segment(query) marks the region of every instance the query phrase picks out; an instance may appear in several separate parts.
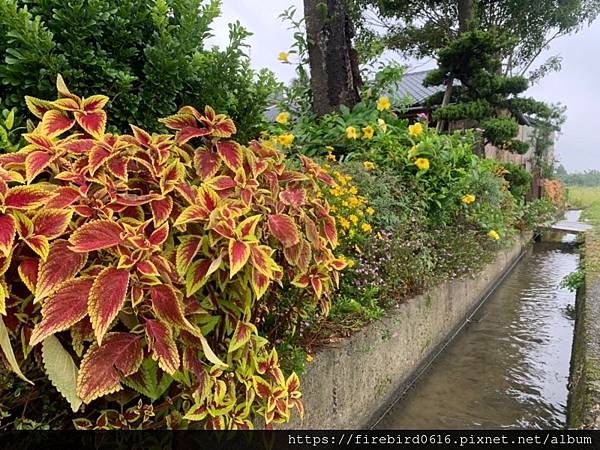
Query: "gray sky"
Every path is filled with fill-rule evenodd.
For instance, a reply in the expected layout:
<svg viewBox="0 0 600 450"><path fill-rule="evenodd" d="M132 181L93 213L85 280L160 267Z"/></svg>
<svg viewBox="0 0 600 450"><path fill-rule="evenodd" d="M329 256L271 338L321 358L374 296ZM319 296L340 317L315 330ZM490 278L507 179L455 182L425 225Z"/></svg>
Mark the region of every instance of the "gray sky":
<svg viewBox="0 0 600 450"><path fill-rule="evenodd" d="M561 71L546 76L525 94L547 102L560 103L567 106L567 118L556 146L556 156L569 172L600 168L600 61L598 57L598 48L600 44L600 20L576 34L562 38L553 42L550 49L541 55L537 63L542 63L547 57L557 54L563 57ZM297 17L301 16L303 9L301 0L223 0L223 15L214 24L214 43L221 45L227 43L228 23L238 20L250 31L255 34L249 40L252 63L255 68L266 67L274 71L282 81L289 81L294 75L294 66L277 62L277 56L280 51L287 51L292 43L292 31L288 30L288 25L277 17L282 11L293 5L297 7Z"/></svg>

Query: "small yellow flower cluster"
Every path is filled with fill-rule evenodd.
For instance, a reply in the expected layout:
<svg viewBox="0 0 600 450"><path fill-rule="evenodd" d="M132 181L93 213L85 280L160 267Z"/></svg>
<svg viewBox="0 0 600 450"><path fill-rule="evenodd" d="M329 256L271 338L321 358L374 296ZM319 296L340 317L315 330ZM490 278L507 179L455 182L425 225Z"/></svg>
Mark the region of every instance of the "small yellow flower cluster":
<svg viewBox="0 0 600 450"><path fill-rule="evenodd" d="M476 199L475 195L470 194L466 194L461 199L464 204L468 205L474 203Z"/></svg>
<svg viewBox="0 0 600 450"><path fill-rule="evenodd" d="M500 238L499 234L494 230L490 230L487 235L488 235L488 237L494 240L499 240Z"/></svg>
<svg viewBox="0 0 600 450"><path fill-rule="evenodd" d="M374 215L375 210L367 204L365 197L359 195L358 188L351 183L352 177L336 171L332 173L337 183L328 190L328 200L331 207L331 211L335 218L338 226L338 232L342 236L346 236L352 238L356 236L360 233L370 233L374 230L368 222L368 217Z"/></svg>
<svg viewBox="0 0 600 450"><path fill-rule="evenodd" d="M426 158L417 158L415 161L415 165L416 165L418 169L424 171L424 170L428 170L430 166L430 163L428 159Z"/></svg>
<svg viewBox="0 0 600 450"><path fill-rule="evenodd" d="M289 113L285 112L282 112L278 114L275 120L279 123L282 124L287 124L289 119Z"/></svg>
<svg viewBox="0 0 600 450"><path fill-rule="evenodd" d="M383 96L378 99L377 104L377 109L381 112L385 110L389 110L391 108L391 104L388 97Z"/></svg>
<svg viewBox="0 0 600 450"><path fill-rule="evenodd" d="M424 132L423 125L419 122L416 123L408 126L409 135L413 137L417 137L421 135Z"/></svg>
<svg viewBox="0 0 600 450"><path fill-rule="evenodd" d="M355 266L355 261L351 259L349 259L344 255L340 255L338 258L344 262L348 266L346 267L351 268Z"/></svg>
<svg viewBox="0 0 600 450"><path fill-rule="evenodd" d="M295 138L294 134L288 133L290 134L284 134L277 136L277 143L283 147L285 148L289 148L292 144Z"/></svg>
<svg viewBox="0 0 600 450"><path fill-rule="evenodd" d="M375 168L375 164L373 162L369 161L364 161L363 164L364 169L367 171L373 170Z"/></svg>

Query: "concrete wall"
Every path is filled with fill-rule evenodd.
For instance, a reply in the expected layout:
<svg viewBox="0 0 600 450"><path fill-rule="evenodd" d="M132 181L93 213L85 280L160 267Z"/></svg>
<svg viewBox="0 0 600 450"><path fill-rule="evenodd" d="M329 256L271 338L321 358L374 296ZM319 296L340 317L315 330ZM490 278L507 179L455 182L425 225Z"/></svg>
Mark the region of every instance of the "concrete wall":
<svg viewBox="0 0 600 450"><path fill-rule="evenodd" d="M575 332L571 362L571 369L569 385L569 395L567 407L567 424L569 428L579 428L600 429L600 263L600 243L597 236L593 233L587 232L585 240L585 251L583 255L586 275L585 285L577 291L576 309Z"/></svg>
<svg viewBox="0 0 600 450"><path fill-rule="evenodd" d="M285 428L292 429L355 429L366 428L374 424L394 401L426 366L455 332L463 326L467 318L520 257L531 240L532 234L528 233L519 238L511 247L500 252L494 262L474 277L443 284L400 305L380 320L371 324L356 334L333 347L326 348L318 353L301 378L303 397L306 414L302 424L296 416Z"/></svg>

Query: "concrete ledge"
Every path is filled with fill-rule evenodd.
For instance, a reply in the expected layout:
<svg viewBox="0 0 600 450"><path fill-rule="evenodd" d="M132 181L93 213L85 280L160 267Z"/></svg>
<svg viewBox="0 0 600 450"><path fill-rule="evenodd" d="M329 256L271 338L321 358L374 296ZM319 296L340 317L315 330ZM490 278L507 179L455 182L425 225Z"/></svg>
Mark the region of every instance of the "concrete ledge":
<svg viewBox="0 0 600 450"><path fill-rule="evenodd" d="M600 268L598 264L600 256L600 243L597 236L592 233L586 233L585 242L584 261L586 274L585 285L577 291L575 330L571 363L569 386L569 395L567 407L567 427L572 428L579 428L600 429Z"/></svg>
<svg viewBox="0 0 600 450"><path fill-rule="evenodd" d="M524 233L510 248L500 251L496 259L473 279L466 279L445 283L400 305L380 320L369 325L359 332L334 347L328 347L318 353L301 378L303 398L306 413L303 423L296 416L284 427L288 429L359 429L371 427L438 353L453 335L466 323L467 319L484 300L518 260L532 239L532 233Z"/></svg>

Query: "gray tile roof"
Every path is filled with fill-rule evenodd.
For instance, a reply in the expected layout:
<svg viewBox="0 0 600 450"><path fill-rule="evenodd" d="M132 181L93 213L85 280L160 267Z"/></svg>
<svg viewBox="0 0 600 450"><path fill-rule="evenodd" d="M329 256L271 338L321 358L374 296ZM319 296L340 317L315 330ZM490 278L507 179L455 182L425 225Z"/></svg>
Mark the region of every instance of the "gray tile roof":
<svg viewBox="0 0 600 450"><path fill-rule="evenodd" d="M421 105L426 99L434 94L445 90L445 86L442 85L438 86L431 86L425 87L422 82L430 71L425 69L424 71L414 72L405 74L400 82L396 85L396 89L393 95L399 98L406 97L411 97L414 101L413 105ZM459 83L456 79L455 86Z"/></svg>

